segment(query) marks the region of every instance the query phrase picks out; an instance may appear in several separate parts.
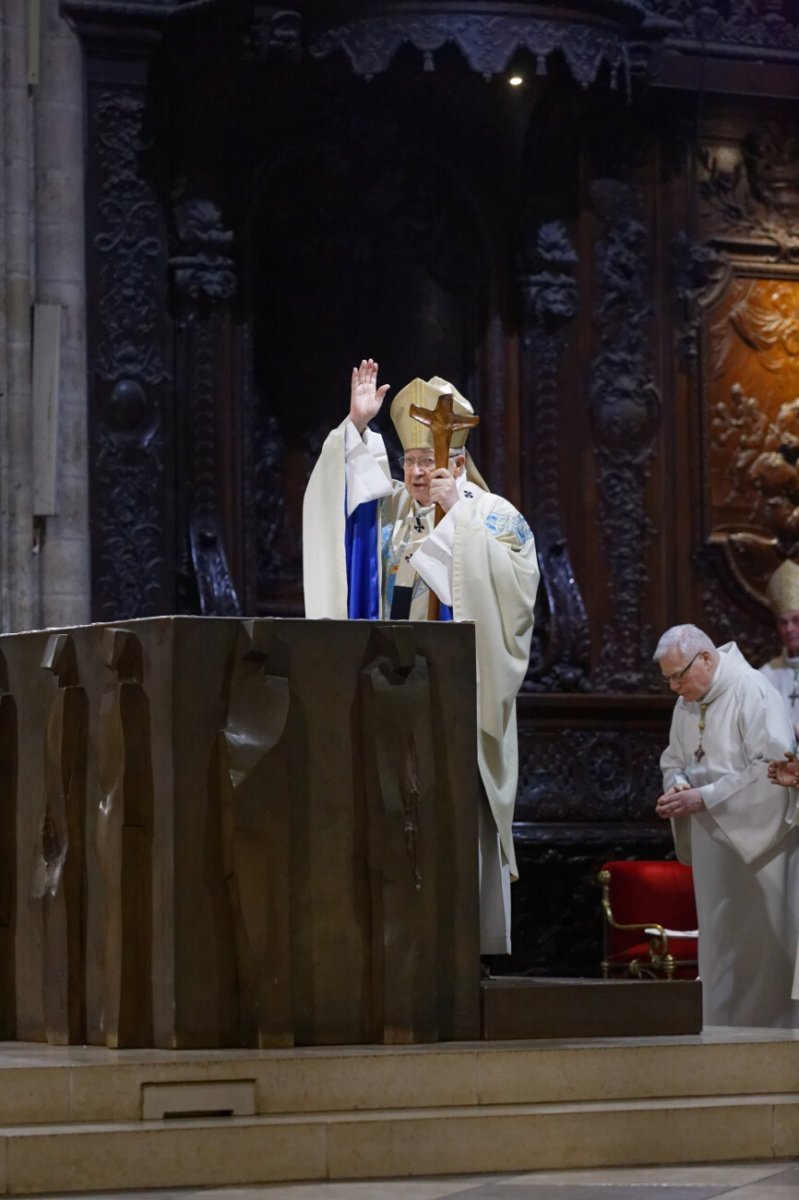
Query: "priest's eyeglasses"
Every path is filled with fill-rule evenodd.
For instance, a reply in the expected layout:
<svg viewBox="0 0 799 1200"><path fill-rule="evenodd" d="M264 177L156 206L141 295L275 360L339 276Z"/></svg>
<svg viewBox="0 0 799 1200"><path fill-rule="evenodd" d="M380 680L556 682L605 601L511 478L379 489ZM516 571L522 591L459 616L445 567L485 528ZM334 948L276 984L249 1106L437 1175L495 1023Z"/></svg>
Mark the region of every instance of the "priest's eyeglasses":
<svg viewBox="0 0 799 1200"><path fill-rule="evenodd" d="M420 469L426 472L431 471L435 469L435 458L432 456L417 457L413 456L401 456L398 461L401 468L408 470Z"/></svg>
<svg viewBox="0 0 799 1200"><path fill-rule="evenodd" d="M678 671L668 676L662 676L663 683L668 687L675 683L679 683L686 676L696 659L702 652L701 650L697 652L686 666Z"/></svg>
<svg viewBox="0 0 799 1200"><path fill-rule="evenodd" d="M405 470L421 469L422 471L429 472L435 470L435 458L431 455L427 455L419 457L406 455L400 457L398 460L400 467ZM457 458L464 451L451 450L449 454L449 459Z"/></svg>

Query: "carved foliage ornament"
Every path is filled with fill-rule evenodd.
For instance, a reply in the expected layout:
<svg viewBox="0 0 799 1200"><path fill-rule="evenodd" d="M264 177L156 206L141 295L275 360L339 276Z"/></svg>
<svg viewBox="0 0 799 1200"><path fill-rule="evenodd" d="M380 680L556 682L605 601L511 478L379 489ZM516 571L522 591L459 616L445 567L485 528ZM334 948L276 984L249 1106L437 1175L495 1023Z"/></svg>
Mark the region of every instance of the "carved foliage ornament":
<svg viewBox="0 0 799 1200"><path fill-rule="evenodd" d="M578 293L577 284L571 274L571 268L577 263L577 255L562 221L544 223L539 229L536 241L535 264L539 269L521 275L519 280L527 317L539 328L548 333L554 332L576 315L578 304Z"/></svg>
<svg viewBox="0 0 799 1200"><path fill-rule="evenodd" d="M738 145L719 145L707 148L700 153L699 195L702 203L701 220L716 245L728 245L746 253L764 254L782 261L796 261L799 257L799 139L794 128L786 123L771 121L760 130L752 132Z"/></svg>
<svg viewBox="0 0 799 1200"><path fill-rule="evenodd" d="M264 406L261 410L254 437L253 456L256 464L255 475L254 504L256 515L257 543L257 574L259 595L268 595L273 582L286 568L287 564L281 549L281 540L286 518L286 501L283 483L286 455L286 450L274 415Z"/></svg>
<svg viewBox="0 0 799 1200"><path fill-rule="evenodd" d="M563 222L547 222L539 228L528 271L518 276L525 312L525 352L532 352L536 365L536 384L534 397L536 460L536 516L535 529L543 585L539 592L539 605L544 611L536 615L530 665L523 690L579 690L587 688L588 624L582 596L574 575L561 521L557 379L557 365L564 350L566 329L578 310L578 288L571 272L578 259Z"/></svg>
<svg viewBox="0 0 799 1200"><path fill-rule="evenodd" d="M760 47L787 50L799 50L799 27L793 0L650 0L654 8L665 17L677 21L684 36L703 42L729 42L750 47Z"/></svg>
<svg viewBox="0 0 799 1200"><path fill-rule="evenodd" d="M448 44L456 45L471 69L489 79L507 68L514 54L525 49L536 57L538 74L546 74L546 59L557 50L561 52L574 79L584 88L594 83L603 65L610 69L612 87L621 73L629 89L631 78L641 65L641 56L647 52L642 43L628 41L624 34L611 28L574 22L564 23L526 16L459 14L379 16L350 22L324 32L309 46L312 57L323 58L338 50L344 50L356 74L370 78L385 71L403 45L410 44L423 54L425 70L434 71L434 54Z"/></svg>
<svg viewBox="0 0 799 1200"><path fill-rule="evenodd" d="M138 164L144 145L144 101L134 94L107 94L99 98L96 114L96 136L102 176L95 241L99 279L98 310L101 331L94 368L107 381L135 372L151 384L166 378L165 366L150 336L156 327L162 245L157 233L158 207L153 188L139 176Z"/></svg>
<svg viewBox="0 0 799 1200"><path fill-rule="evenodd" d="M245 56L257 62L278 58L288 63L294 64L299 61L302 53L302 17L299 12L280 6L255 1L252 21L245 43Z"/></svg>
<svg viewBox="0 0 799 1200"><path fill-rule="evenodd" d="M731 266L728 257L709 245L694 241L682 230L672 241L672 264L675 293L678 305L678 351L681 366L688 371L694 370L698 359L703 313L723 291L731 276Z"/></svg>
<svg viewBox="0 0 799 1200"><path fill-rule="evenodd" d="M562 729L534 731L524 724L520 728L520 762L518 800L516 810L517 821L552 822L580 821L590 824L617 822L652 823L652 799L659 794L661 782L659 759L664 744L665 728L652 731L633 731L629 729L590 731L570 727L565 738Z"/></svg>
<svg viewBox="0 0 799 1200"><path fill-rule="evenodd" d="M231 299L236 292L236 278L231 254L233 239L232 232L222 227L220 210L212 200L197 197L178 201L174 209L174 220L178 243L178 251L170 260L178 293L181 297L196 300L202 298L213 304Z"/></svg>
<svg viewBox="0 0 799 1200"><path fill-rule="evenodd" d="M615 611L615 622L604 630L599 677L604 687L615 691L650 690L658 686L651 669L652 631L644 624L642 612L647 583L646 568L647 545L656 530L646 512L646 487L660 420L660 397L653 380L648 332L651 312L648 272L648 235L642 217L640 194L623 182L610 179L594 181L592 192L603 230L597 246L600 293L596 313L601 348L593 363L590 408L598 465L601 502L601 531L610 567Z"/></svg>
<svg viewBox="0 0 799 1200"><path fill-rule="evenodd" d="M96 107L95 136L101 179L94 249L97 263L99 332L93 367L99 379L114 384L96 423L93 477L96 518L95 587L101 598L99 617L115 618L151 615L157 610L163 562L162 522L157 495L163 471L163 435L156 389L169 375L157 341L164 249L160 232L158 203L150 185L139 176L139 165L144 144L144 98L137 94L123 92L101 94Z"/></svg>

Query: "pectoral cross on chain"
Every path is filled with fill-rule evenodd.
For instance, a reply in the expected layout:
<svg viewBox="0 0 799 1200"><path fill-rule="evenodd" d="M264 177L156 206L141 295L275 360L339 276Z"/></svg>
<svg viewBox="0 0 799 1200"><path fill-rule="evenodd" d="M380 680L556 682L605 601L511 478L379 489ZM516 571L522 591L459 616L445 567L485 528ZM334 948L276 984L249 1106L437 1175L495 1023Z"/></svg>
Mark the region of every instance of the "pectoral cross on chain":
<svg viewBox="0 0 799 1200"><path fill-rule="evenodd" d="M702 703L700 706L700 712L698 729L699 733L699 743L695 751L693 756L696 762L700 763L706 752L703 750L703 738L705 727L705 721L708 703Z"/></svg>

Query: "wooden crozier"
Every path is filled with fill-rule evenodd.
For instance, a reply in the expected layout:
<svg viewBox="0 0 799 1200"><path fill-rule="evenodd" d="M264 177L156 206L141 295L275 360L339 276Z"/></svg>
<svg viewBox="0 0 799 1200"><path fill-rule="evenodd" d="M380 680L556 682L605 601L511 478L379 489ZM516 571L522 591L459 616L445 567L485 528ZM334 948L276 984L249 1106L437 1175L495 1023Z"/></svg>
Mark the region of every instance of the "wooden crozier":
<svg viewBox="0 0 799 1200"><path fill-rule="evenodd" d="M444 392L439 398L435 408L431 410L414 404L410 406L410 415L432 431L435 462L436 468L448 468L449 456L453 434L459 430L473 428L479 424L479 417L475 415L458 414L453 411L453 394ZM440 601L435 592L430 588L428 607L428 620L439 620ZM440 505L435 504L434 528L444 515Z"/></svg>

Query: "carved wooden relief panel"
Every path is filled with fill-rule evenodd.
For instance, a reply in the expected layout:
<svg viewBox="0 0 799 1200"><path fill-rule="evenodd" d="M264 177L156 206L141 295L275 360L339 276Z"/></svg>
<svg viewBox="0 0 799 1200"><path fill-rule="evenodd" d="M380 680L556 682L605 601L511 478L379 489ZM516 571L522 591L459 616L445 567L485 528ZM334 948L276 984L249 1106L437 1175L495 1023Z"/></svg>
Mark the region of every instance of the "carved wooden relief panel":
<svg viewBox="0 0 799 1200"><path fill-rule="evenodd" d="M766 113L758 128L739 111L720 111L710 119L700 153L697 186L703 252L695 257L699 285L695 294L701 314L700 388L702 413L703 541L715 568L708 578L708 587L723 590L714 597L706 591L704 605L738 612L744 641L759 658L770 638L758 636L757 624L771 626L763 595L768 577L785 557L795 557L799 546L799 172L796 165L797 138L791 121L777 109Z"/></svg>
<svg viewBox="0 0 799 1200"><path fill-rule="evenodd" d="M784 277L736 276L708 320L706 380L710 424L709 503L711 537L723 543L743 585L761 594L769 576L785 555L793 555L799 542L799 281Z"/></svg>

